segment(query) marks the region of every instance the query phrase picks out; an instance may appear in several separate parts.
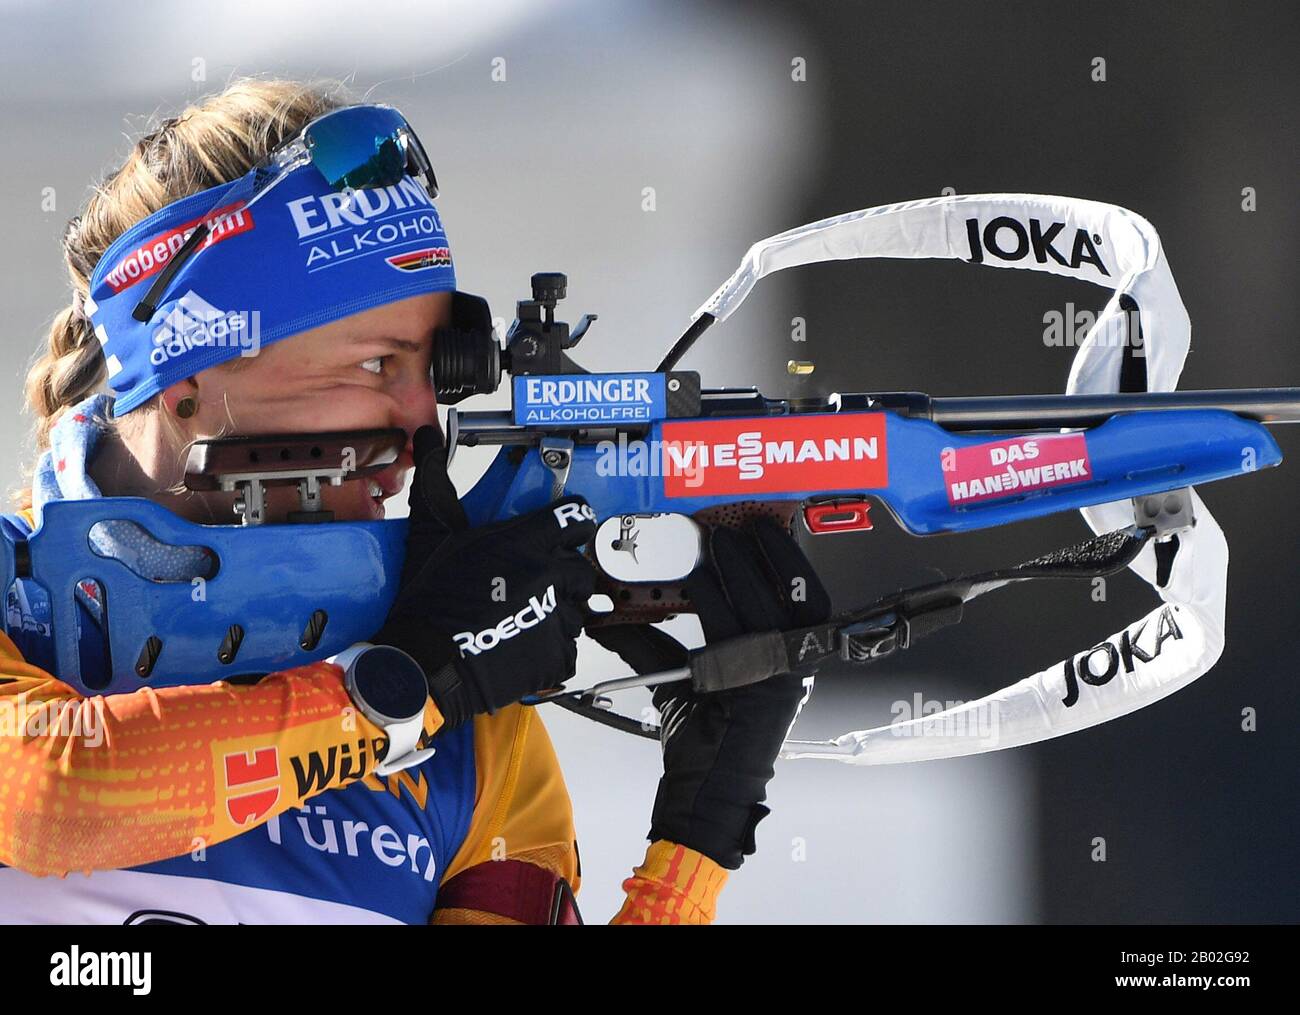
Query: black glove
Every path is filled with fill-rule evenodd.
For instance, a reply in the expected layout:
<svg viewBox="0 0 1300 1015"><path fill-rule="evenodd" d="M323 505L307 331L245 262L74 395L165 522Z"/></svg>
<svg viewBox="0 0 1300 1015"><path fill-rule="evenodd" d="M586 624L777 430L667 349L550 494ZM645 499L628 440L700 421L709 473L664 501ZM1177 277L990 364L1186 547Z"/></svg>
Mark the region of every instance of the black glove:
<svg viewBox="0 0 1300 1015"><path fill-rule="evenodd" d="M763 803L779 749L811 687L812 675L782 674L754 684L712 694L696 693L687 680L658 687L652 699L660 714L664 769L655 801L649 838L670 840L701 852L725 868L735 869L755 850L754 827L769 812ZM745 529L715 528L709 534L707 560L689 576L684 586L696 609L707 641L711 643L749 633L819 624L830 616L830 599L801 549L778 522L762 516ZM646 626L593 630L592 635L641 672L684 665L685 650L663 632Z"/></svg>
<svg viewBox="0 0 1300 1015"><path fill-rule="evenodd" d="M560 684L573 675L587 600L594 591L595 571L578 550L595 536L594 514L581 497L566 497L534 513L471 530L446 471L446 451L439 430L429 425L417 431L414 438L416 469L410 493L410 525L399 594L381 631L371 640L403 649L420 663L448 729L477 714L492 712L526 696Z"/></svg>

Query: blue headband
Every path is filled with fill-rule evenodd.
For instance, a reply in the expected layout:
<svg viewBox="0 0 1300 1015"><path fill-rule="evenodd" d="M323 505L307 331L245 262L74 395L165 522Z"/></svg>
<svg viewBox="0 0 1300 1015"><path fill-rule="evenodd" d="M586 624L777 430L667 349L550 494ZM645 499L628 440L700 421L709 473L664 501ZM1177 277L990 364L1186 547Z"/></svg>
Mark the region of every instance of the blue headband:
<svg viewBox="0 0 1300 1015"><path fill-rule="evenodd" d="M112 244L94 269L86 309L106 358L109 387L116 397L112 414L118 418L178 381L239 355L255 355L261 346L358 312L419 294L455 290L456 282L449 246L439 214L421 183L409 176L393 186L344 194L334 192L315 168L309 164L293 171L249 208L233 212L217 206L237 182L221 185L172 203L127 231ZM147 323L135 320L131 313L155 277L205 216L212 234L173 279L165 298Z"/></svg>

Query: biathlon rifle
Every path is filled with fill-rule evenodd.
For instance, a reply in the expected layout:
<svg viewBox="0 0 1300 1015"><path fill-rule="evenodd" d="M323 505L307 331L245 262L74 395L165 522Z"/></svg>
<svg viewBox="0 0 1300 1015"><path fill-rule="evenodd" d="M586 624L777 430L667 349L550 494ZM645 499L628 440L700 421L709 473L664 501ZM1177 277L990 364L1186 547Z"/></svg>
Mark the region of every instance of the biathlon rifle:
<svg viewBox="0 0 1300 1015"><path fill-rule="evenodd" d="M690 326L654 371L594 374L582 370L569 355L595 317L586 316L573 332L554 313L567 288L562 273L534 274L531 299L520 302L503 350L441 366L443 401L494 388L503 369L512 374L510 411L449 412L450 446L499 446L497 458L464 500L470 518L479 524L539 508L565 492L583 494L600 524L592 551L610 607L589 626L656 622L692 610L680 584L700 560L706 528L764 514L817 536L870 529L882 510L913 536L974 531L1078 508L1096 535L1091 539L1022 564L899 592L812 629L752 635L694 651L684 667L539 696L631 732L655 737L655 728L610 712L612 691L685 679L704 692L810 667L831 658L857 663L879 660L960 619L966 602L1008 584L1042 578L1095 578L1130 566L1154 588L1165 604L1123 631L987 698L908 723L851 733L826 743L789 742L785 753L868 763L951 756L1032 742L1114 718L1172 692L1210 667L1221 651L1227 544L1193 487L1278 465L1283 457L1267 425L1300 421L1300 388L1175 391L1191 330L1154 228L1130 211L1094 202L1030 195L974 195L871 208L800 227L755 243L733 276L694 314ZM942 256L978 265L1035 269L1109 286L1115 294L1079 347L1066 394L935 397L916 392L844 393L805 398L770 398L751 388L703 388L698 373L676 367L704 330L734 313L759 279L777 270L827 259Z"/></svg>

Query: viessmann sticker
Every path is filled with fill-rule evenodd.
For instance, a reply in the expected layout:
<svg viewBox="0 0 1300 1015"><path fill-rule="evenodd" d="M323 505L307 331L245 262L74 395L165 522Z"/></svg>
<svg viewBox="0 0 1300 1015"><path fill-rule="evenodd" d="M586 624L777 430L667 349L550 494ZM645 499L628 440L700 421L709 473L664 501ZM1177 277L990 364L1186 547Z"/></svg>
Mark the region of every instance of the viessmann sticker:
<svg viewBox="0 0 1300 1015"><path fill-rule="evenodd" d="M661 454L665 496L672 497L751 493L816 492L885 487L888 483L886 421L883 413L853 413L765 419L711 420L664 424Z"/></svg>
<svg viewBox="0 0 1300 1015"><path fill-rule="evenodd" d="M1067 434L1017 438L963 448L947 449L940 456L949 503L958 506L1019 495L1047 488L1084 482L1093 479L1085 434Z"/></svg>

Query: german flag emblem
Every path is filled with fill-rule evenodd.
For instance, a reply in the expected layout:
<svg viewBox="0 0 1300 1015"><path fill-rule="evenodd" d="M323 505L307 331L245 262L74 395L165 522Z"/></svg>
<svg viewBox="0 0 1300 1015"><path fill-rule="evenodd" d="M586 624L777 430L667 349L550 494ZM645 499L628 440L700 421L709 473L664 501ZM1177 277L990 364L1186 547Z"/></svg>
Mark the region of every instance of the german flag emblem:
<svg viewBox="0 0 1300 1015"><path fill-rule="evenodd" d="M391 256L385 259L388 264L401 271L409 272L425 270L439 267L450 266L452 262L449 247L444 246L424 249Z"/></svg>

